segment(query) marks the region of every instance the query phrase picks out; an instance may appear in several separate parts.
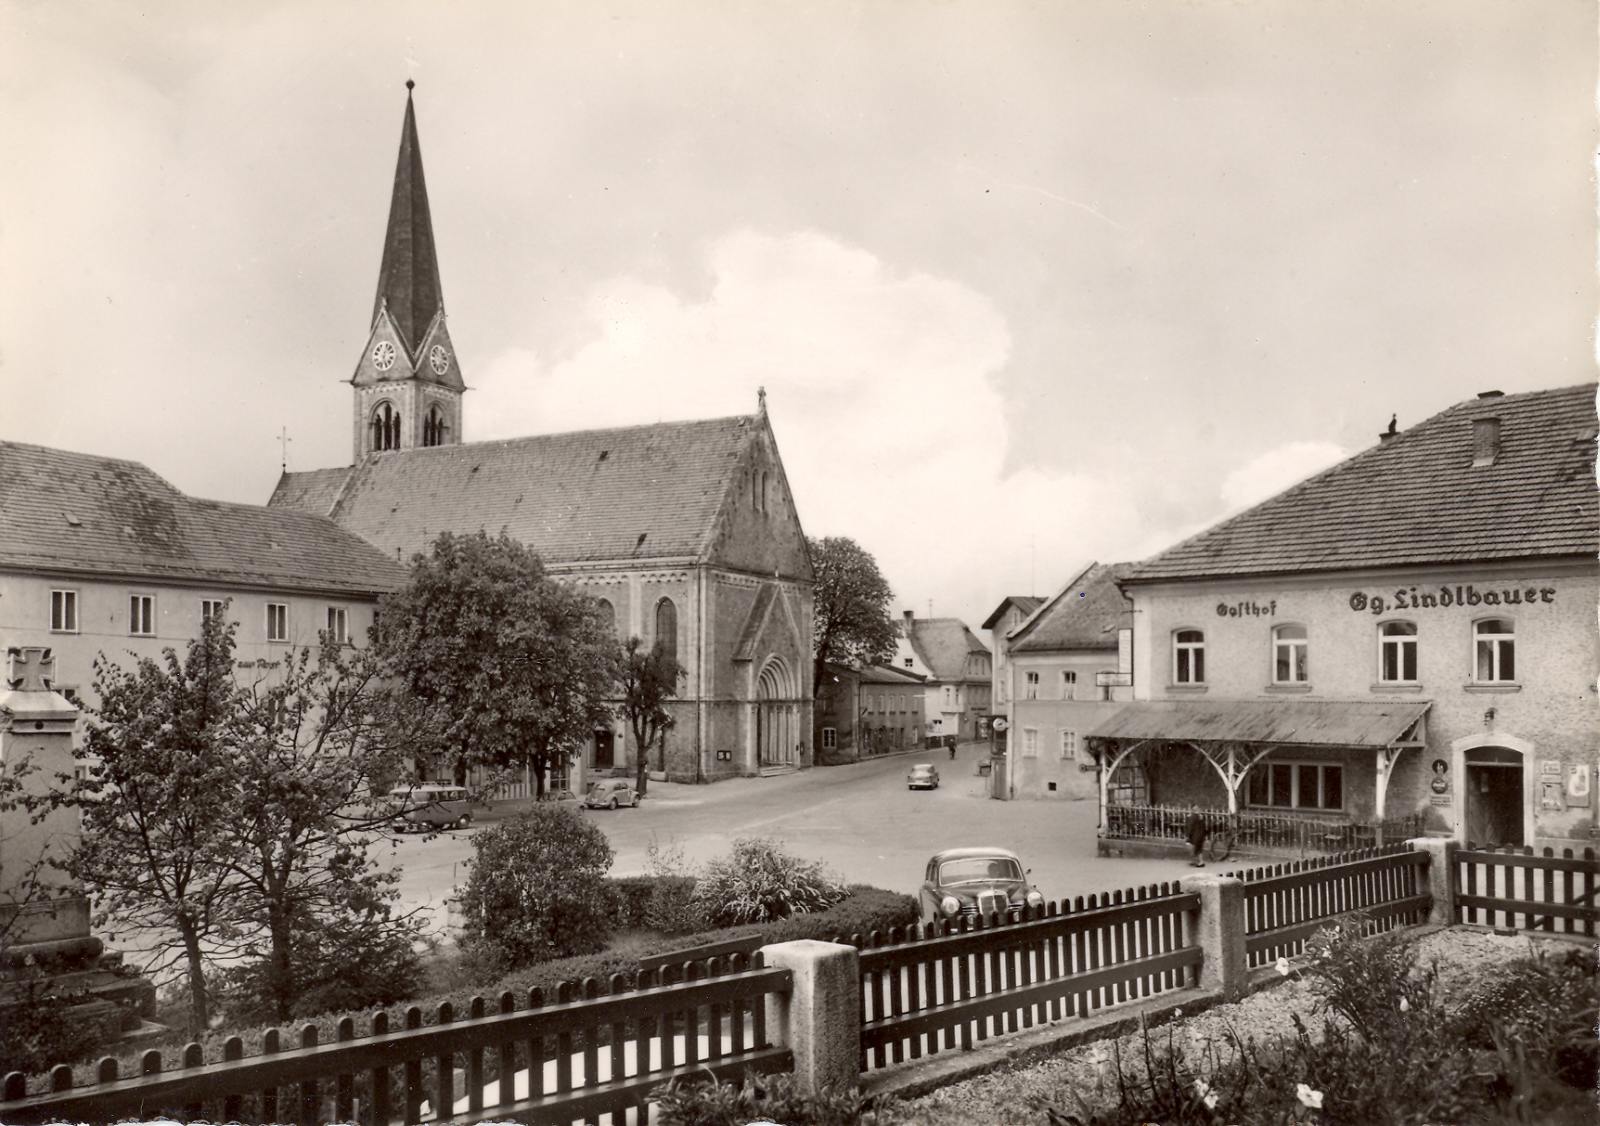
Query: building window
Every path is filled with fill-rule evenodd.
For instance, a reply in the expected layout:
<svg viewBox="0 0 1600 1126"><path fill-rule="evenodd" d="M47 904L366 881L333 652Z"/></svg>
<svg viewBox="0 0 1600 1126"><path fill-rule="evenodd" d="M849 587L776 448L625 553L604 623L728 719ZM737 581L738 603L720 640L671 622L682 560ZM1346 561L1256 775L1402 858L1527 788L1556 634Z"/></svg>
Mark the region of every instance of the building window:
<svg viewBox="0 0 1600 1126"><path fill-rule="evenodd" d="M1380 681L1386 683L1413 683L1417 681L1417 657L1418 653L1417 628L1414 623L1402 621L1384 622L1380 627Z"/></svg>
<svg viewBox="0 0 1600 1126"><path fill-rule="evenodd" d="M77 591L73 590L51 590L50 631L61 633L78 633Z"/></svg>
<svg viewBox="0 0 1600 1126"><path fill-rule="evenodd" d="M1061 745L1060 752L1062 760L1074 760L1077 756L1077 734L1072 731L1060 731L1060 738Z"/></svg>
<svg viewBox="0 0 1600 1126"><path fill-rule="evenodd" d="M1515 638L1514 623L1509 619L1493 618L1479 621L1474 624L1475 649L1475 680L1480 683L1514 682L1516 678L1515 659Z"/></svg>
<svg viewBox="0 0 1600 1126"><path fill-rule="evenodd" d="M1271 762L1256 765L1248 775L1247 802L1252 806L1295 809L1342 810L1342 766L1332 764Z"/></svg>
<svg viewBox="0 0 1600 1126"><path fill-rule="evenodd" d="M832 727L824 727L822 730L822 745L825 750L829 750L836 749L837 743L837 738L836 729Z"/></svg>
<svg viewBox="0 0 1600 1126"><path fill-rule="evenodd" d="M911 657L907 657L903 659L903 666L907 668L912 668L915 660Z"/></svg>
<svg viewBox="0 0 1600 1126"><path fill-rule="evenodd" d="M430 406L424 420L423 429L423 446L430 447L443 445L445 441L446 427L443 412L438 404Z"/></svg>
<svg viewBox="0 0 1600 1126"><path fill-rule="evenodd" d="M284 642L288 641L287 616L287 605L279 603L267 603L266 608L266 634L268 642Z"/></svg>
<svg viewBox="0 0 1600 1126"><path fill-rule="evenodd" d="M155 634L153 607L154 609L154 596L142 595L131 595L130 600L130 622L129 631L130 635L151 636Z"/></svg>
<svg viewBox="0 0 1600 1126"><path fill-rule="evenodd" d="M332 643L340 645L349 643L348 633L347 612L346 608L331 607L327 608L327 632Z"/></svg>
<svg viewBox="0 0 1600 1126"><path fill-rule="evenodd" d="M1026 728L1023 732L1023 756L1029 758L1036 758L1038 753L1038 730L1031 728Z"/></svg>
<svg viewBox="0 0 1600 1126"><path fill-rule="evenodd" d="M1186 629L1176 631L1174 635L1174 684L1205 684L1204 651L1204 634L1201 630Z"/></svg>
<svg viewBox="0 0 1600 1126"><path fill-rule="evenodd" d="M655 627L655 648L662 651L675 658L678 652L676 605L668 598L663 598L657 603Z"/></svg>
<svg viewBox="0 0 1600 1126"><path fill-rule="evenodd" d="M218 599L202 599L201 605L202 623L208 622L215 618L219 619L223 616L226 601Z"/></svg>
<svg viewBox="0 0 1600 1126"><path fill-rule="evenodd" d="M399 449L401 444L401 417L389 402L384 401L374 409L370 425L373 451L385 451Z"/></svg>
<svg viewBox="0 0 1600 1126"><path fill-rule="evenodd" d="M1308 681L1308 635L1305 627L1298 625L1281 625L1272 630L1274 657L1273 682L1280 684L1304 683Z"/></svg>
<svg viewBox="0 0 1600 1126"><path fill-rule="evenodd" d="M1038 700L1039 674L1036 672L1030 671L1025 674L1026 685L1025 692L1025 699L1030 700Z"/></svg>
<svg viewBox="0 0 1600 1126"><path fill-rule="evenodd" d="M1070 670L1063 670L1061 674L1062 690L1062 700L1076 700L1077 672Z"/></svg>
<svg viewBox="0 0 1600 1126"><path fill-rule="evenodd" d="M614 605L607 599L600 598L596 600L596 616L608 633L615 634L616 628L616 613Z"/></svg>

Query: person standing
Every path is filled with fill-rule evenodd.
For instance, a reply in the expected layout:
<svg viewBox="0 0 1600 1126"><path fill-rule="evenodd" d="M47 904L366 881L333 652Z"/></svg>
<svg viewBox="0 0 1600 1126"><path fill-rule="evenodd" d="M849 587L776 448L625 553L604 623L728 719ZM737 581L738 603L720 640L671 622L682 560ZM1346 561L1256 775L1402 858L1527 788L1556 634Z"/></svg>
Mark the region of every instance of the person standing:
<svg viewBox="0 0 1600 1126"><path fill-rule="evenodd" d="M1191 866L1200 867L1205 866L1202 857L1203 850L1209 831L1206 819L1197 809L1189 817L1186 828L1186 835L1193 852L1192 858L1190 862Z"/></svg>

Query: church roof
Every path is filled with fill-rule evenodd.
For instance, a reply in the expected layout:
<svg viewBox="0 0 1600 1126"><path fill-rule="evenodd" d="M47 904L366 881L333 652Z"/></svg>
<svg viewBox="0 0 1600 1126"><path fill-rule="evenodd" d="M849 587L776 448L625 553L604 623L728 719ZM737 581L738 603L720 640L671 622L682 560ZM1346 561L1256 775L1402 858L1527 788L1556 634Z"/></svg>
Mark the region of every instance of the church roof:
<svg viewBox="0 0 1600 1126"><path fill-rule="evenodd" d="M1593 556L1600 545L1600 500L1595 481L1596 383L1510 395L1491 392L1459 404L1147 560L1132 572L1130 582L1546 557ZM1495 452L1480 458L1479 440L1489 440Z"/></svg>
<svg viewBox="0 0 1600 1126"><path fill-rule="evenodd" d="M0 442L0 568L205 584L259 586L371 595L399 587L407 576L401 565L324 517L300 511L198 499L187 496L145 466L135 462L12 442Z"/></svg>
<svg viewBox="0 0 1600 1126"><path fill-rule="evenodd" d="M373 316L374 324L385 308L414 361L435 315L443 309L442 290L414 110L408 80L408 93Z"/></svg>
<svg viewBox="0 0 1600 1126"><path fill-rule="evenodd" d="M1132 625L1131 605L1116 584L1135 568L1131 563L1106 564L1092 563L1012 634L1011 651L1017 653L1069 650L1117 650L1118 629Z"/></svg>
<svg viewBox="0 0 1600 1126"><path fill-rule="evenodd" d="M440 533L503 532L529 546L552 564L660 558L704 558L712 545L717 516L728 493L732 473L765 420L760 415L583 431L372 454L356 467L283 475L269 503L327 514L392 557L424 552Z"/></svg>

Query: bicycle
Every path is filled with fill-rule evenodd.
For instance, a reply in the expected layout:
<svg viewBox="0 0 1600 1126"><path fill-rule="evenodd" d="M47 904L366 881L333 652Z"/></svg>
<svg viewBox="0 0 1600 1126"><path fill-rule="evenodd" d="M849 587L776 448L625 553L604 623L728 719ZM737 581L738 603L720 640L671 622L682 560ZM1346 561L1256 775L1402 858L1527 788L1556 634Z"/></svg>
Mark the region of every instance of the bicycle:
<svg viewBox="0 0 1600 1126"><path fill-rule="evenodd" d="M1203 850L1208 860L1219 862L1226 861L1231 855L1237 841L1237 833L1232 825L1225 824L1212 830L1208 835Z"/></svg>

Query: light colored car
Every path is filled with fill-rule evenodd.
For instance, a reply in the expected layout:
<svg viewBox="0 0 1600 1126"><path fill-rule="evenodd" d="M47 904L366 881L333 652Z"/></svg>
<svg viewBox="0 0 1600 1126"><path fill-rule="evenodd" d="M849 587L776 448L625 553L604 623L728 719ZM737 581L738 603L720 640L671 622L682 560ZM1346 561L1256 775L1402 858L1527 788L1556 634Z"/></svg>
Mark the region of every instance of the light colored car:
<svg viewBox="0 0 1600 1126"><path fill-rule="evenodd" d="M451 784L435 783L422 783L390 792L390 798L396 809L392 827L398 832L424 832L439 829L465 828L472 820L469 795L465 788Z"/></svg>
<svg viewBox="0 0 1600 1126"><path fill-rule="evenodd" d="M921 919L926 922L969 916L1001 914L1045 903L1043 895L1028 882L1028 873L1016 853L999 847L987 846L948 849L936 854L928 861L918 897Z"/></svg>
<svg viewBox="0 0 1600 1126"><path fill-rule="evenodd" d="M631 784L625 779L613 778L599 780L591 784L584 799L584 805L588 808L605 808L615 810L622 806L634 807L638 806L638 796Z"/></svg>
<svg viewBox="0 0 1600 1126"><path fill-rule="evenodd" d="M908 789L937 789L939 785L939 775L937 769L931 764L918 764L911 767L907 777Z"/></svg>

